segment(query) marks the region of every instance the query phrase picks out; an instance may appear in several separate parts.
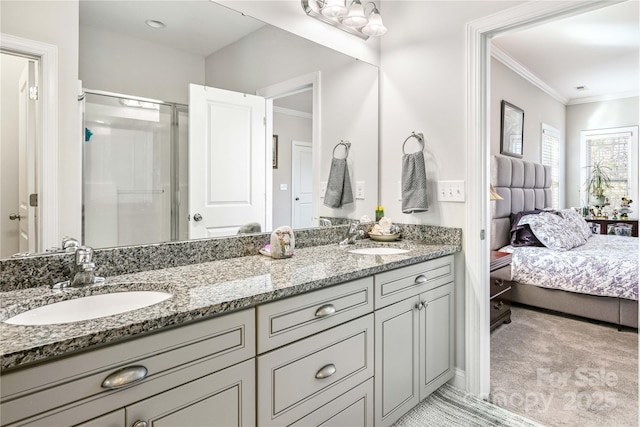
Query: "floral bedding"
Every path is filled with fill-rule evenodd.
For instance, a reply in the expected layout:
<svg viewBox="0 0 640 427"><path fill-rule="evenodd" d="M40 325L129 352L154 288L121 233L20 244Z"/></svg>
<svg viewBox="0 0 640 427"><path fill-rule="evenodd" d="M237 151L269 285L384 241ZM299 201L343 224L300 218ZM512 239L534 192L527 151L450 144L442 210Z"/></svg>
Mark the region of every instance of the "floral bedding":
<svg viewBox="0 0 640 427"><path fill-rule="evenodd" d="M592 235L585 244L566 251L551 250L547 248L530 246L513 248L511 269L512 273L512 280L525 284L532 284L543 287L601 296L617 297L634 300L638 300L638 238L607 235Z"/></svg>

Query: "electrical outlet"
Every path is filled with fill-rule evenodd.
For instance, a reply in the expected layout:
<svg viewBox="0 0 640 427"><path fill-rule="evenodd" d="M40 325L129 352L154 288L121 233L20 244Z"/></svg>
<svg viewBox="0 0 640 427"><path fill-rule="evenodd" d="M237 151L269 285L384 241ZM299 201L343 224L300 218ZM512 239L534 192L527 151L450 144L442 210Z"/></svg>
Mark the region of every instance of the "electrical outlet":
<svg viewBox="0 0 640 427"><path fill-rule="evenodd" d="M356 184L356 193L355 195L356 199L364 199L365 197L365 182L363 181L357 181Z"/></svg>
<svg viewBox="0 0 640 427"><path fill-rule="evenodd" d="M285 191L289 188L288 187L287 183L281 183L280 185L280 189L281 191Z"/></svg>
<svg viewBox="0 0 640 427"><path fill-rule="evenodd" d="M327 185L327 183L325 180L324 182L320 182L320 189L319 187L320 196L322 199L325 195Z"/></svg>
<svg viewBox="0 0 640 427"><path fill-rule="evenodd" d="M437 201L454 202L465 202L465 181L437 181Z"/></svg>

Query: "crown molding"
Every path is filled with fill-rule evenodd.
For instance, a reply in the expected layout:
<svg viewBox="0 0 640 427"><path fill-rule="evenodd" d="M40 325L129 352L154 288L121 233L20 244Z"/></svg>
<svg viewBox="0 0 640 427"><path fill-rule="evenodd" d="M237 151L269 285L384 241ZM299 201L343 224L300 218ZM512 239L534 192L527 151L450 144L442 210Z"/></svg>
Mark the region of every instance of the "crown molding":
<svg viewBox="0 0 640 427"><path fill-rule="evenodd" d="M506 66L524 79L544 92L562 104L567 105L571 101L562 95L546 83L522 64L517 61L507 53L493 44L491 44L491 55Z"/></svg>
<svg viewBox="0 0 640 427"><path fill-rule="evenodd" d="M273 112L276 113L284 114L303 118L312 119L313 117L311 113L309 113L297 110L280 107L274 106L273 108Z"/></svg>
<svg viewBox="0 0 640 427"><path fill-rule="evenodd" d="M571 99L566 105L574 105L606 101L620 99L637 97L640 96L640 92L636 90L636 91L621 92L621 93L603 95L588 97Z"/></svg>

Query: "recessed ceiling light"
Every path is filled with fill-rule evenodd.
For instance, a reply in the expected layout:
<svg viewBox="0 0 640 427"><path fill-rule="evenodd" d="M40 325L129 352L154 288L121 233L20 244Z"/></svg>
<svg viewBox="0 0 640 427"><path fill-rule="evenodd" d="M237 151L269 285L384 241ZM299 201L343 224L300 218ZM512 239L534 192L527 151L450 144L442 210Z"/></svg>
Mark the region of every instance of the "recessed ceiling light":
<svg viewBox="0 0 640 427"><path fill-rule="evenodd" d="M150 20L150 19L145 21L146 25L147 25L153 28L160 29L165 28L166 25L163 22L155 20Z"/></svg>

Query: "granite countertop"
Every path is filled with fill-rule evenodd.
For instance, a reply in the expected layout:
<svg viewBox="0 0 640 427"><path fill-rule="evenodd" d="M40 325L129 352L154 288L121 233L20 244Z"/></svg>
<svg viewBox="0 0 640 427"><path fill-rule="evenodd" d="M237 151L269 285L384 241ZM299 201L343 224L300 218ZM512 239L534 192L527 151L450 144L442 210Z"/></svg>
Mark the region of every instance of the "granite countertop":
<svg viewBox="0 0 640 427"><path fill-rule="evenodd" d="M365 240L343 249L336 244L296 249L294 257L277 260L260 255L242 257L190 265L108 277L106 283L78 289L52 290L48 286L4 292L0 303L0 353L2 369L13 368L128 338L147 332L159 330L166 327L230 312L286 297L455 253L461 249L456 245L432 245L414 241L379 243ZM128 290L156 290L172 292L172 298L152 306L112 316L78 322L43 326L24 326L7 324L3 321L22 312L47 304L88 295L122 291ZM408 249L407 253L395 255L370 255L352 254L347 250L368 245L387 246Z"/></svg>

